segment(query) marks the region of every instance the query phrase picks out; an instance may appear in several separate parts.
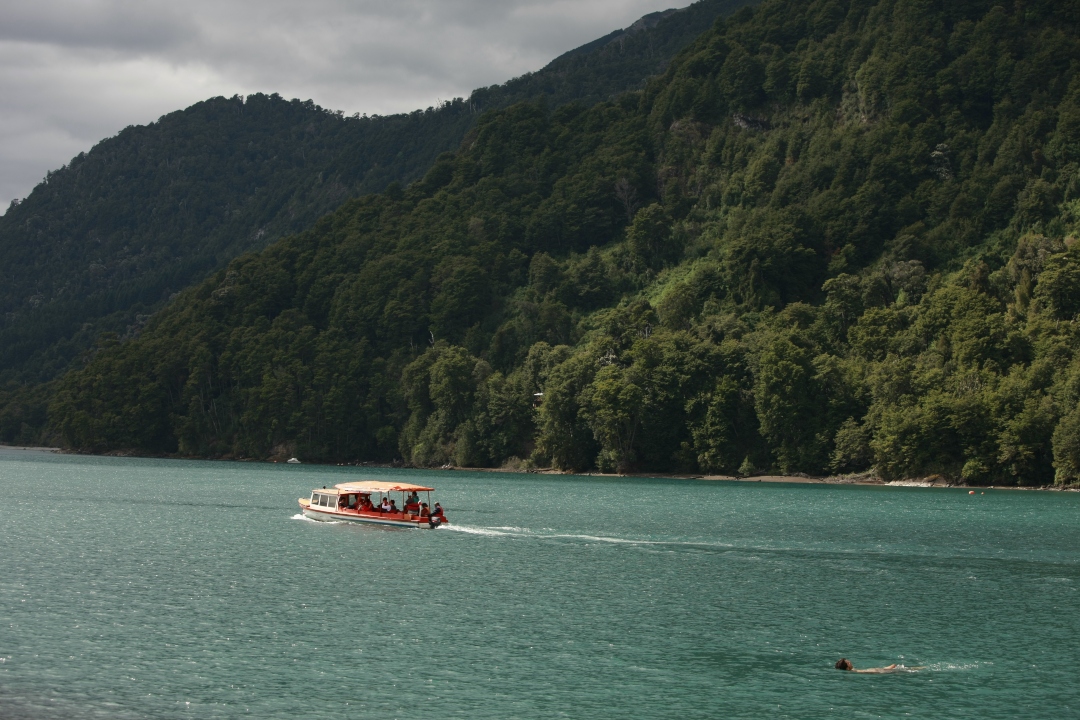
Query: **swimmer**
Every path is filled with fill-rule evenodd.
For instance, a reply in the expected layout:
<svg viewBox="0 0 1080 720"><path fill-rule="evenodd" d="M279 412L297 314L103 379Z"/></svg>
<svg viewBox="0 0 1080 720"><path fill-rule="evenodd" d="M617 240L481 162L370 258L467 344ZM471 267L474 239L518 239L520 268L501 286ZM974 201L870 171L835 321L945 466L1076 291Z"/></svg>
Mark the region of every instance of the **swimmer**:
<svg viewBox="0 0 1080 720"><path fill-rule="evenodd" d="M856 670L851 662L845 658L841 658L834 666L836 669L863 674L882 674L900 672L909 672L923 669L923 666L915 667L907 667L901 664L894 664L878 668L871 668Z"/></svg>

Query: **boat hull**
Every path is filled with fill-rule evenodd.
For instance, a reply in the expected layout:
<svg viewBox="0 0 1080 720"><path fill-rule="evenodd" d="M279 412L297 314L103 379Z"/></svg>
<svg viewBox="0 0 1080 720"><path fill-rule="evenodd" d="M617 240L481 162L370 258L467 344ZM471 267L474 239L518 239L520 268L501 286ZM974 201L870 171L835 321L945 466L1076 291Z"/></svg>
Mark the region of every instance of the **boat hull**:
<svg viewBox="0 0 1080 720"><path fill-rule="evenodd" d="M341 512L330 510L315 509L301 503L301 509L305 517L318 521L346 522L379 525L391 527L433 529L431 525L426 518L407 519L382 517L374 514L359 514L351 511Z"/></svg>

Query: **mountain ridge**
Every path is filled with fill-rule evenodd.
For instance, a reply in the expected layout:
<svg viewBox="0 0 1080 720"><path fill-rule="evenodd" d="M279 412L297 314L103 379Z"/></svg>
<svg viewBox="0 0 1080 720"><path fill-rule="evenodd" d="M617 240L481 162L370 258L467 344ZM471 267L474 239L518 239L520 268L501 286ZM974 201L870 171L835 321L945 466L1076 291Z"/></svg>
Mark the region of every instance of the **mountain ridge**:
<svg viewBox="0 0 1080 720"><path fill-rule="evenodd" d="M237 260L154 317L137 340L104 342L84 368L65 376L49 412L69 446L97 450L129 448L199 457L262 457L286 452L317 460L401 459L416 466L529 464L575 470L729 472L876 472L885 479L937 474L975 484L1076 483L1080 478L1080 336L1075 332L1080 281L1080 47L1076 9L1038 1L1018 4L769 0L712 26L643 89L590 107L523 103L484 114L459 152L441 156L420 182L348 202L309 230Z"/></svg>
<svg viewBox="0 0 1080 720"><path fill-rule="evenodd" d="M243 98L213 98L167 115L150 125L129 127L48 174L44 182L0 219L0 263L8 273L0 287L0 441L31 443L42 426L44 389L33 388L62 374L104 332L127 338L140 332L148 317L181 290L241 253L262 248L274 239L303 230L348 198L419 178L442 152L456 148L484 108L502 107L522 99L545 98L554 105L575 101L590 104L639 84L717 16L745 4L745 0L708 0L691 5L620 45L618 54L599 47L554 61L544 69L433 108L390 116L350 117L304 102L257 93Z"/></svg>

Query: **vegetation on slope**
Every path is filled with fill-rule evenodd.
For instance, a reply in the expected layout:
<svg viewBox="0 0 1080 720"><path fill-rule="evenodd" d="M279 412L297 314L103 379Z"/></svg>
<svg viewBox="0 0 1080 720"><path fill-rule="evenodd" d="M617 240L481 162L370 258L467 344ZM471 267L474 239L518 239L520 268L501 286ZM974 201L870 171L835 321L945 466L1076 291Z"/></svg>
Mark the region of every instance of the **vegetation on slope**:
<svg viewBox="0 0 1080 720"><path fill-rule="evenodd" d="M153 319L138 339L102 344L83 369L65 378L50 412L72 447L258 458L284 451L319 460L403 459L414 464L498 465L515 457L568 469L817 472L875 470L889 478L937 473L971 482L1036 484L1080 478L1080 364L1076 318L1080 308L1080 80L1076 6L1049 2L894 0L770 1L715 24L646 89L591 108L520 105L484 116L459 153L442 155L421 182L351 202L307 231L237 260Z"/></svg>
<svg viewBox="0 0 1080 720"><path fill-rule="evenodd" d="M745 6L757 4L758 0L701 0L679 10L665 10L648 14L631 25L566 53L554 60L538 72L526 74L499 86L478 89L470 95L469 102L475 109L486 110L505 108L520 102L543 102L552 108L572 102L588 105L613 99L623 92L642 89L647 79L663 72L672 58L709 28L717 18L727 16Z"/></svg>
<svg viewBox="0 0 1080 720"><path fill-rule="evenodd" d="M166 116L149 126L128 128L49 175L24 202L14 204L0 220L0 414L0 441L31 442L40 430L51 385L34 387L59 375L105 331L130 338L169 298L244 252L260 249L278 238L301 231L351 197L382 190L391 182L408 183L422 176L440 153L457 147L483 109L500 108L524 99L558 105L573 100L589 104L640 86L719 16L745 4L748 0L703 0L681 11L652 18L560 57L543 70L424 111L381 117L346 117L306 102L265 95L212 99Z"/></svg>

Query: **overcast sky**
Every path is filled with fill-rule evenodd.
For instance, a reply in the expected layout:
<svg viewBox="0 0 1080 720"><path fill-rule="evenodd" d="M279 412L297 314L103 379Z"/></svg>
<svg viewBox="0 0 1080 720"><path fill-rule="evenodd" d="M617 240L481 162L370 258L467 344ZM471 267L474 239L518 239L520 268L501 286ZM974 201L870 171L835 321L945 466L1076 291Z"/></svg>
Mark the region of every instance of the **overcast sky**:
<svg viewBox="0 0 1080 720"><path fill-rule="evenodd" d="M24 198L47 172L128 125L149 123L166 113L212 96L266 92L313 100L321 106L351 113L385 114L422 108L540 68L563 52L629 24L647 12L691 4L688 0L175 0L0 0L0 214L14 198Z"/></svg>

